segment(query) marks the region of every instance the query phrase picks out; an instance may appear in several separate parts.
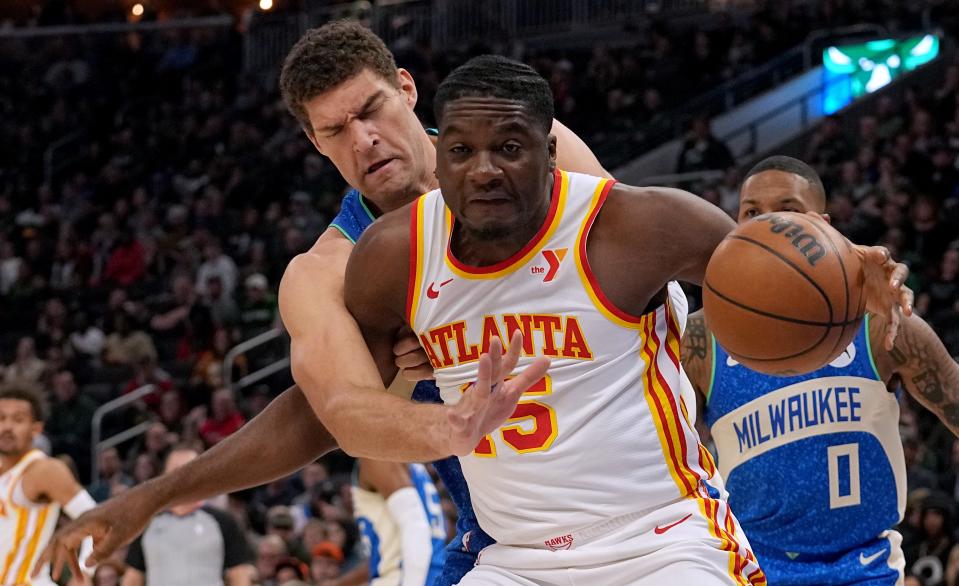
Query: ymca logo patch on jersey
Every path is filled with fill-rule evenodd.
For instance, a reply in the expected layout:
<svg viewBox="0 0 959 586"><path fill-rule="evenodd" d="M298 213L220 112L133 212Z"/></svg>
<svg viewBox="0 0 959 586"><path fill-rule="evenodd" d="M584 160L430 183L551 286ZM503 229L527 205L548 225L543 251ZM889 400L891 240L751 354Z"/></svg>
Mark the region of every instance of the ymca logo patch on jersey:
<svg viewBox="0 0 959 586"><path fill-rule="evenodd" d="M567 253L568 248L560 248L556 249L548 249L541 252L547 264L546 268L540 265L535 265L530 268L531 273L535 275L544 274L543 283L551 282L555 277Z"/></svg>

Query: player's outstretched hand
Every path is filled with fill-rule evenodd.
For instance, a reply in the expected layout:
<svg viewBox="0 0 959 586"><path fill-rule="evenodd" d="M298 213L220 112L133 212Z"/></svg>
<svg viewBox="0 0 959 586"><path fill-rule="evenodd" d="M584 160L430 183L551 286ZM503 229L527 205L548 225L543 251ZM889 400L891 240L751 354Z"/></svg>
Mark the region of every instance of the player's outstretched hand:
<svg viewBox="0 0 959 586"><path fill-rule="evenodd" d="M480 357L477 380L464 394L461 400L448 410L450 433L450 453L461 456L471 453L481 438L495 430L510 417L523 393L546 374L550 364L549 358L539 357L514 377L508 379L515 368L523 348L523 335L517 330L511 339L506 355L502 351L502 344L499 338L492 338L488 352Z"/></svg>
<svg viewBox="0 0 959 586"><path fill-rule="evenodd" d="M414 382L434 379L433 368L425 352L416 337L409 334L398 339L393 347L394 359L395 364L400 370L404 380Z"/></svg>
<svg viewBox="0 0 959 586"><path fill-rule="evenodd" d="M89 536L93 538L93 550L83 565L91 568L110 556L116 550L134 540L146 527L149 521L162 507L156 505L148 485L140 485L122 493L85 513L56 532L36 564L36 573L49 561L53 580L58 581L65 566L69 565L74 576L82 576L79 557L81 545L84 539Z"/></svg>
<svg viewBox="0 0 959 586"><path fill-rule="evenodd" d="M902 316L912 314L914 298L913 291L904 284L910 272L907 266L892 259L888 249L881 246L863 246L853 245L862 260L864 275L864 293L866 297L866 308L870 313L887 317L887 324L884 339L885 350L892 350Z"/></svg>

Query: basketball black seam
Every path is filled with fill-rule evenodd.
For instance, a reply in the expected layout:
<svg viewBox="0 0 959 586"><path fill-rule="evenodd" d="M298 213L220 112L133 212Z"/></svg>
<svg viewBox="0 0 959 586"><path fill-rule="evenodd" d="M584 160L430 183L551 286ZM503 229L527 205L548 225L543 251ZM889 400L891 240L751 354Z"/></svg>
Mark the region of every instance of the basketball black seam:
<svg viewBox="0 0 959 586"><path fill-rule="evenodd" d="M747 306L728 297L711 286L708 282L704 280L704 286L723 300L745 310L767 317L790 323L802 325L818 326L828 328L839 327L845 324L848 325L859 321L859 318L846 322L825 322L806 320L782 316Z"/></svg>
<svg viewBox="0 0 959 586"><path fill-rule="evenodd" d="M832 324L834 314L831 302L824 290L795 263L771 247L754 239L748 237L737 235L730 235L726 238L740 240L755 245L765 250L792 268L808 282L818 291L827 307L829 315L829 323ZM789 318L780 318L786 321L793 321ZM810 322L808 322L813 325L820 325Z"/></svg>
<svg viewBox="0 0 959 586"><path fill-rule="evenodd" d="M815 222L811 222L811 226L817 230L828 243L833 250L841 269L844 283L845 295L845 310L843 320L848 322L849 318L850 294L848 278L844 263L838 249L832 240L821 227L815 224ZM841 326L840 335L837 339L832 350L830 352L830 356L834 355L840 348L847 326Z"/></svg>
<svg viewBox="0 0 959 586"><path fill-rule="evenodd" d="M804 355L815 349L829 335L830 329L825 329L823 334L814 344L799 352L790 355L779 357L770 357L766 358L751 356L739 353L735 353L736 355L741 357L746 360L762 362L770 362L786 360L799 357ZM731 353L730 349L724 348L727 353Z"/></svg>
<svg viewBox="0 0 959 586"><path fill-rule="evenodd" d="M791 355L776 357L768 357L764 358L760 357L752 356L740 353L734 353L739 357L748 360L760 362L770 362L787 360L801 356L813 350L827 338L832 328L825 328L821 337L811 345L799 352ZM722 298L724 297L710 285L704 281L704 286L715 293ZM724 348L728 353L732 353L729 348ZM729 301L733 303L735 306L735 302Z"/></svg>

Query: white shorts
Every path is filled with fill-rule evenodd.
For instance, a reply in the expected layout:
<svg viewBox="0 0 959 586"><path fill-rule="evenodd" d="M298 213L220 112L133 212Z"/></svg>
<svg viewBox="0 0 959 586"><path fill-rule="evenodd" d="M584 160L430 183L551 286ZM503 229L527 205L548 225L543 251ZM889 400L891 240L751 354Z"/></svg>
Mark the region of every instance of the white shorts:
<svg viewBox="0 0 959 586"><path fill-rule="evenodd" d="M494 544L481 551L475 567L459 582L460 586L492 585L497 586L680 586L749 585L764 586L766 582L741 528L724 500L690 496L660 508L614 519L598 526L550 540L552 547L529 547Z"/></svg>

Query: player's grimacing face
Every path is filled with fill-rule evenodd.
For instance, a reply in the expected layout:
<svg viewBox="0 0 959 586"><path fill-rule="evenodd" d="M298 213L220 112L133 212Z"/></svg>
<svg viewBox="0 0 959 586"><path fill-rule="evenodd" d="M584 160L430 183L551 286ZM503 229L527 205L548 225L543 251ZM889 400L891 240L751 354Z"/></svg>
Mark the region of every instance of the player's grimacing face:
<svg viewBox="0 0 959 586"><path fill-rule="evenodd" d="M25 453L31 446L34 436L42 432L42 423L35 421L30 403L19 399L0 399L0 454L8 455Z"/></svg>
<svg viewBox="0 0 959 586"><path fill-rule="evenodd" d="M409 73L401 69L397 73L398 87L369 69L364 70L329 90L303 103L314 133L309 137L320 153L328 157L347 182L382 207L397 207L413 196L418 194L419 183L433 171L432 162L416 146L422 143L423 130L413 110L417 97L415 85Z"/></svg>
<svg viewBox="0 0 959 586"><path fill-rule="evenodd" d="M555 165L555 138L536 124L524 103L506 99L483 97L463 97L446 103L440 126L440 134L437 143L437 175L445 202L459 222L473 232L488 238L498 238L536 221L548 199L551 172Z"/></svg>
<svg viewBox="0 0 959 586"><path fill-rule="evenodd" d="M811 211L824 215L824 210L817 209L815 193L806 179L796 174L777 170L768 170L756 174L748 178L743 184L740 191L740 203L737 222L741 224L757 216L768 213L786 211L804 213Z"/></svg>

